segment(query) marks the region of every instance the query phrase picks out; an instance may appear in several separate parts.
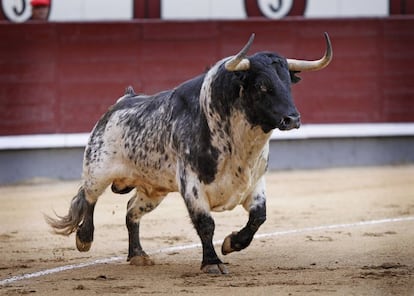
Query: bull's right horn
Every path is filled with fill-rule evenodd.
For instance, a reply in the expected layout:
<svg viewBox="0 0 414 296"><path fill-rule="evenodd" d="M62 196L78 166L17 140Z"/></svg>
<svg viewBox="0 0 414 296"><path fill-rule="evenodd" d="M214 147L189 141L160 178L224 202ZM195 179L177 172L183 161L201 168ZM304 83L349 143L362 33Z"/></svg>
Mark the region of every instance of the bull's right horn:
<svg viewBox="0 0 414 296"><path fill-rule="evenodd" d="M245 71L249 69L250 67L250 61L246 58L245 58L253 42L255 36L254 32L247 43L240 52L225 63L225 66L226 70L231 71Z"/></svg>
<svg viewBox="0 0 414 296"><path fill-rule="evenodd" d="M289 70L294 71L314 71L319 70L324 68L331 62L333 54L331 43L329 37L329 36L325 31L324 36L325 34L326 46L326 50L325 54L321 59L314 61L299 60L293 59L287 59L288 66Z"/></svg>

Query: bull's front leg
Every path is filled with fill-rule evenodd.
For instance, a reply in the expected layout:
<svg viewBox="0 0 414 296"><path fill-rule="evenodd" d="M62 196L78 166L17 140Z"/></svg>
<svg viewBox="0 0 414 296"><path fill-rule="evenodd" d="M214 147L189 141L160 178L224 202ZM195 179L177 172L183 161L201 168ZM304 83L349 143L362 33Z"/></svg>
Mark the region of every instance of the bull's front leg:
<svg viewBox="0 0 414 296"><path fill-rule="evenodd" d="M261 225L265 222L266 218L266 200L264 190L264 181L262 178L259 182L255 190L251 196L246 202L244 206L249 212L249 219L245 227L238 232L234 232L226 237L222 245L222 254L225 255L235 251L239 251L248 247L253 239L254 235L258 230Z"/></svg>
<svg viewBox="0 0 414 296"><path fill-rule="evenodd" d="M201 270L206 273L215 274L226 274L228 273L227 269L223 263L218 257L213 244L213 238L215 227L215 223L210 213L209 205L207 203L200 188L200 182L192 176L181 175L180 178L180 190L186 204L190 217L200 239L202 244L203 258L202 256Z"/></svg>
<svg viewBox="0 0 414 296"><path fill-rule="evenodd" d="M189 211L191 219L196 230L200 238L202 245L203 255L201 267L201 270L206 273L215 274L226 274L228 273L227 269L223 263L218 257L215 251L213 243L213 237L214 233L215 225L214 221L210 214L205 212L198 212L197 210Z"/></svg>

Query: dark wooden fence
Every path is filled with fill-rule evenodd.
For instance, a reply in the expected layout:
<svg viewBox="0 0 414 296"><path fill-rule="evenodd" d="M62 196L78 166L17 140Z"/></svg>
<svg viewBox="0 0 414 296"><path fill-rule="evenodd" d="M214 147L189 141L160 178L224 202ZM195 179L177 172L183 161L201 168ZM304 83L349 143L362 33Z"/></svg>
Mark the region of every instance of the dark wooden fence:
<svg viewBox="0 0 414 296"><path fill-rule="evenodd" d="M327 19L323 20L289 19L271 21L262 19L241 21L167 22L161 20L103 23L34 23L14 24L6 22L0 23L0 135L88 132L103 112L121 96L128 85L132 85L137 92L150 93L173 87L205 70L221 58L234 54L243 46L253 31L257 34L251 52L266 50L275 51L286 57L310 59L320 58L324 50L323 32L329 32L334 47L334 59L330 66L322 71L302 74L303 81L293 87L293 95L305 123L414 122L414 17L392 17L382 19Z"/></svg>

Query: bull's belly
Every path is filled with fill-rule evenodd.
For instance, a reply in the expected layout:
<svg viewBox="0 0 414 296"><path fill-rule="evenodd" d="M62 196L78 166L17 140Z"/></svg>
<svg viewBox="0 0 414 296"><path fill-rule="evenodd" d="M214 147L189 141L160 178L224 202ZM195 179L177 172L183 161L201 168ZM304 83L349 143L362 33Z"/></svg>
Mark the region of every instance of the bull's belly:
<svg viewBox="0 0 414 296"><path fill-rule="evenodd" d="M143 193L147 196L151 198L156 198L167 195L169 193L178 191L178 186L176 180L175 171L167 169L155 170L147 170L142 168L129 170L127 174L123 174L117 178L112 181L119 189L130 187L136 188L139 191Z"/></svg>

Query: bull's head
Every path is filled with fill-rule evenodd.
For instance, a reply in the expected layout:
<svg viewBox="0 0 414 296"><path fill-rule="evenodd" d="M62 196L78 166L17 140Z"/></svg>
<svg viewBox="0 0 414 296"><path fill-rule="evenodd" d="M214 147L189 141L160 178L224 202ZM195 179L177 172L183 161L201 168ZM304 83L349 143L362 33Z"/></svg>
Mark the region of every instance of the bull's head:
<svg viewBox="0 0 414 296"><path fill-rule="evenodd" d="M277 128L281 130L288 130L300 127L300 116L293 102L291 94L291 83L296 83L301 79L294 74L303 71L312 71L319 70L327 66L330 62L332 58L332 49L328 34L325 33L326 44L327 48L325 54L321 59L314 61L309 61L284 58L274 53L266 52L261 52L249 57L246 56L254 38L254 33L248 42L240 52L225 62L224 66L227 71L234 72L240 86L240 92L239 96L241 106L251 124L260 126L265 133Z"/></svg>

